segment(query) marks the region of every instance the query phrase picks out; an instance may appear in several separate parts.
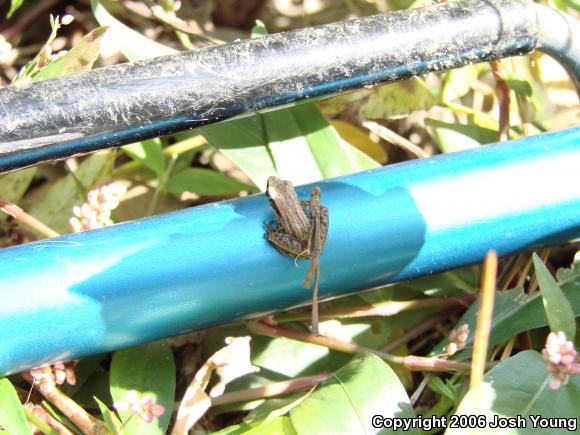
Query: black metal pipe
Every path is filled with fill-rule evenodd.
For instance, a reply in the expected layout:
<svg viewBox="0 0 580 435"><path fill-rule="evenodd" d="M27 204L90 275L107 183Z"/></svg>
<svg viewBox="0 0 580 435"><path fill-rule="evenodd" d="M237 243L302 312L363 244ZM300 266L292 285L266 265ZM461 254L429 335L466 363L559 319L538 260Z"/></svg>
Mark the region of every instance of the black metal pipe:
<svg viewBox="0 0 580 435"><path fill-rule="evenodd" d="M580 27L578 21L557 10L551 8L541 4L536 4L538 19L538 50L546 53L558 60L567 71L574 83L578 92L580 92Z"/></svg>
<svg viewBox="0 0 580 435"><path fill-rule="evenodd" d="M538 19L534 3L526 0L475 0L470 2L441 4L425 8L408 10L267 36L141 62L123 64L37 83L8 87L0 92L0 171L12 170L47 160L88 152L254 113L264 109L380 83L401 80L434 71L446 70L469 64L531 52L537 47Z"/></svg>

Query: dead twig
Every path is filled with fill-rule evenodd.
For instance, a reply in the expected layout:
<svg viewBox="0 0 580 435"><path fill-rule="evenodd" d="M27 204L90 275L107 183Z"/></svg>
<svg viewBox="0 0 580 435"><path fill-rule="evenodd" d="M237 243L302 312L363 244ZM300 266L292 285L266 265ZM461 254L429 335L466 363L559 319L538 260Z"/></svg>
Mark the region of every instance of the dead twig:
<svg viewBox="0 0 580 435"><path fill-rule="evenodd" d="M498 141L509 140L510 116L510 89L506 81L507 75L505 69L499 60L490 61L491 70L496 81L496 85L498 90L498 100L500 112L499 115L499 122Z"/></svg>
<svg viewBox="0 0 580 435"><path fill-rule="evenodd" d="M326 372L318 374L269 384L260 387L242 390L224 394L211 400L211 405L215 406L257 400L287 394L312 388L330 377L331 373Z"/></svg>
<svg viewBox="0 0 580 435"><path fill-rule="evenodd" d="M28 373L21 373L21 375L26 381L35 386L41 394L57 408L80 429L83 434L94 435L108 434L109 432L104 423L96 419L90 415L80 406L73 400L57 388L52 376L51 367L44 367L44 373L40 376L34 377Z"/></svg>
<svg viewBox="0 0 580 435"><path fill-rule="evenodd" d="M470 389L475 389L483 380L489 342L489 338L491 326L496 286L497 270L498 260L496 252L490 249L484 261L481 298L477 319L472 360L470 382Z"/></svg>
<svg viewBox="0 0 580 435"><path fill-rule="evenodd" d="M402 136L384 126L372 121L366 121L361 124L369 130L388 142L403 149L415 158L425 158L430 156L421 148Z"/></svg>

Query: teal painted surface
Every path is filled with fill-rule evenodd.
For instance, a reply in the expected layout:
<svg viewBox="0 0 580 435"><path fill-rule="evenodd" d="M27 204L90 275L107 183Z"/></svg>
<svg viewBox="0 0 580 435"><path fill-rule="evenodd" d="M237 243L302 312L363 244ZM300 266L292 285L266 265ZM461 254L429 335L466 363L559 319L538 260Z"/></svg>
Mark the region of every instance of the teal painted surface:
<svg viewBox="0 0 580 435"><path fill-rule="evenodd" d="M93 231L0 250L0 374L4 374L47 363L102 352L289 307L308 302L312 294L301 287L308 263L281 256L264 238L264 223L274 218L263 194L240 199L202 206ZM580 238L580 127L468 151L394 165L377 170L320 182L323 202L330 210L330 230L322 258L320 287L322 295L339 295L482 261L487 249L496 249L501 255ZM310 185L298 188L301 197L307 197Z"/></svg>

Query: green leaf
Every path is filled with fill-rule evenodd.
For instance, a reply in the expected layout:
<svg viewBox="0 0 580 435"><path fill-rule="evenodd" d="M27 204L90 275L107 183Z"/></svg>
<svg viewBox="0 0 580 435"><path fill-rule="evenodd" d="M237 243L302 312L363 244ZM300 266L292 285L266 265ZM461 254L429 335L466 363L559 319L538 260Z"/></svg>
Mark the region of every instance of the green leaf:
<svg viewBox="0 0 580 435"><path fill-rule="evenodd" d="M118 351L113 356L110 373L111 395L115 401L125 401L127 391L136 390L140 396L151 395L155 402L165 407L166 412L149 423L145 422L127 411L120 411L119 415L125 426L125 432L129 435L163 434L168 426L173 407L175 392L175 367L172 352L168 343L164 340Z"/></svg>
<svg viewBox="0 0 580 435"><path fill-rule="evenodd" d="M570 268L561 268L557 270L557 279L560 284L564 283L569 281L580 280L580 262L574 262ZM578 251L575 258L577 258L580 252Z"/></svg>
<svg viewBox="0 0 580 435"><path fill-rule="evenodd" d="M380 415L387 418L409 418L414 417L413 410L406 392L394 371L382 360L376 356L368 354L356 356L345 366L339 370L329 379L317 387L315 391L297 406L291 410L289 416L294 427L299 434L325 433L375 433L376 429L371 424L374 415ZM391 433L386 429L381 433Z"/></svg>
<svg viewBox="0 0 580 435"><path fill-rule="evenodd" d="M19 203L34 177L37 171L37 167L31 167L0 176L0 198L7 200L14 203Z"/></svg>
<svg viewBox="0 0 580 435"><path fill-rule="evenodd" d="M29 423L35 426L37 430L36 433L40 432L44 435L59 435L59 432L53 429L43 420L38 416L28 409L24 409L25 415ZM0 434L6 434L9 432L0 432Z"/></svg>
<svg viewBox="0 0 580 435"><path fill-rule="evenodd" d="M435 143L440 150L445 153L459 151L478 147L481 145L494 142L497 138L497 131L472 124L468 125L457 123L448 123L433 119L426 119L427 128Z"/></svg>
<svg viewBox="0 0 580 435"><path fill-rule="evenodd" d="M55 420L59 422L65 426L70 430L77 435L82 435L82 433L69 418L64 415L50 402L46 400L42 400L40 404Z"/></svg>
<svg viewBox="0 0 580 435"><path fill-rule="evenodd" d="M505 81L511 89L517 94L526 97L531 97L533 92L531 85L528 81L516 78L510 78Z"/></svg>
<svg viewBox="0 0 580 435"><path fill-rule="evenodd" d="M154 41L133 30L116 19L109 13L99 0L91 0L91 6L94 16L101 26L109 26L112 37L123 54L131 61L135 61L152 58L165 55L174 54L179 51Z"/></svg>
<svg viewBox="0 0 580 435"><path fill-rule="evenodd" d="M537 254L533 253L533 261L537 280L541 291L544 307L550 328L554 332L563 331L570 341L574 341L576 332L575 317L569 302L547 268Z"/></svg>
<svg viewBox="0 0 580 435"><path fill-rule="evenodd" d="M114 151L107 150L91 155L80 164L74 175L70 174L43 188L35 190L34 195L30 194L25 198L24 207L31 214L44 223L58 232L63 233L68 233L72 230L69 225L69 220L73 215L72 208L80 205L86 201L86 193L80 189L75 178L88 190L92 189L96 184L104 182L109 179L113 168L115 157Z"/></svg>
<svg viewBox="0 0 580 435"><path fill-rule="evenodd" d="M106 403L111 404L113 403L110 393L109 383L109 372L102 369L99 369L92 374L85 382L81 388L77 390L75 394L72 397L74 401L86 409L95 409L94 395L95 396L102 398Z"/></svg>
<svg viewBox="0 0 580 435"><path fill-rule="evenodd" d="M261 419L248 419L241 424L224 429L218 434L239 434L243 433L262 434L278 433L291 434L336 433L374 433L378 431L371 426L373 415L381 415L388 418L414 417L413 411L405 390L395 373L384 361L374 355L367 354L356 356L346 365L340 369L330 378L317 387L313 392L296 396L289 402L281 404L278 410L273 410L268 402L251 413L254 417L262 415ZM385 429L380 433L392 433ZM278 414L285 411L289 413L283 415ZM260 411L262 407L266 408L265 412Z"/></svg>
<svg viewBox="0 0 580 435"><path fill-rule="evenodd" d="M251 31L251 38L258 38L267 35L268 33L267 29L265 25L262 21L258 20L256 20L256 22L254 26Z"/></svg>
<svg viewBox="0 0 580 435"><path fill-rule="evenodd" d="M441 92L440 98L440 102L444 104L458 99L468 94L471 90L471 83L476 80L481 70L481 65L471 65L452 70L446 73Z"/></svg>
<svg viewBox="0 0 580 435"><path fill-rule="evenodd" d="M548 322L541 297L539 295L530 301L521 289L517 288L504 292L498 292L495 297L491 331L489 342L490 347L503 342L521 332L545 326ZM466 343L466 347L455 355L453 359L461 360L469 357L472 351L474 331L476 327L476 318L479 307L479 301L476 301L466 312L456 326L468 323L471 332ZM561 285L563 293L570 302L575 317L580 316L580 278L566 282ZM432 354L442 354L448 341L447 337L433 349Z"/></svg>
<svg viewBox="0 0 580 435"><path fill-rule="evenodd" d="M460 396L458 389L452 384L448 378L444 381L438 377L434 377L429 381L428 385L430 389L440 395L444 396L455 404Z"/></svg>
<svg viewBox="0 0 580 435"><path fill-rule="evenodd" d="M453 296L463 296L467 294L473 294L477 292L479 284L479 278L473 267L470 266L442 273L427 276L396 284L392 287L403 294L411 294L410 292L422 293L431 297L437 297L439 298Z"/></svg>
<svg viewBox="0 0 580 435"><path fill-rule="evenodd" d="M112 434L117 435L123 433L121 429L122 426L121 423L112 411L110 411L106 405L96 397L93 398L97 403L107 427L111 432Z"/></svg>
<svg viewBox="0 0 580 435"><path fill-rule="evenodd" d="M352 107L360 107L360 116L364 118L373 119L400 118L415 110L421 110L428 109L436 103L436 99L422 79L411 79L403 82L388 84L370 89L362 89L355 92L337 96L318 102L324 113L328 115L335 115L347 111L352 112Z"/></svg>
<svg viewBox="0 0 580 435"><path fill-rule="evenodd" d="M468 392L457 409L456 415L471 416L470 420L479 415L484 415L488 424L482 428L469 429L468 433L479 433L483 434L494 433L535 434L572 433L576 426L567 430L563 429L557 430L553 427L542 428L538 427L534 428L530 417L563 419L557 421L575 425L580 417L580 376L572 376L568 385L564 386L557 390L551 390L548 385L551 374L544 369L545 362L541 355L534 351L521 352L496 366L487 373L479 387ZM489 426L497 417L512 418L512 422L517 422L517 415L525 419L525 427L520 427L516 429L498 429L494 430ZM466 433L466 429L448 429L446 434L461 434Z"/></svg>
<svg viewBox="0 0 580 435"><path fill-rule="evenodd" d="M249 388L263 385L267 383L291 379L298 376L305 376L320 373L321 371L337 369L350 360L351 356L343 353L332 352L326 347L280 337L275 338L258 335L252 337L252 364L261 368L260 372L246 376L229 384L227 391L232 391L241 387ZM203 342L203 357L208 357L223 346L225 337L234 336L249 335L250 333L245 327L236 325L230 327L222 328ZM289 326L302 327L297 323L293 323Z"/></svg>
<svg viewBox="0 0 580 435"><path fill-rule="evenodd" d="M275 397L266 400L255 409L251 411L244 417L243 422L254 426L259 424L262 425L267 421L274 419L277 417L286 415L289 411L297 406L313 391L312 387L310 390L302 391L292 394Z"/></svg>
<svg viewBox="0 0 580 435"><path fill-rule="evenodd" d="M167 191L177 196L184 192L193 192L199 195L206 196L223 196L234 195L243 190L253 190L251 186L247 185L219 172L213 170L200 168L188 168L172 176L169 180L166 186Z"/></svg>
<svg viewBox="0 0 580 435"><path fill-rule="evenodd" d="M339 176L381 166L365 154L343 141L319 110L312 103L304 103L296 106L266 113L247 118L204 127L200 131L210 144L218 148L244 171L261 190L265 189L268 176L276 174L282 178L290 180L297 185L315 181L324 178Z"/></svg>
<svg viewBox="0 0 580 435"><path fill-rule="evenodd" d="M233 120L203 127L198 130L206 139L209 144L217 148L237 165L243 172L247 174L254 184L264 191L266 187L267 179L270 175L277 174L275 166L267 146L267 140L263 131L261 114L237 120Z"/></svg>
<svg viewBox="0 0 580 435"><path fill-rule="evenodd" d="M6 430L11 434L32 434L28 426L23 409L15 389L9 380L5 378L0 378L0 427Z"/></svg>
<svg viewBox="0 0 580 435"><path fill-rule="evenodd" d="M580 1L578 0L564 0L564 3L576 11L580 11Z"/></svg>
<svg viewBox="0 0 580 435"><path fill-rule="evenodd" d="M15 12L22 6L24 0L11 0L11 5L6 17L8 19L10 19Z"/></svg>
<svg viewBox="0 0 580 435"><path fill-rule="evenodd" d="M312 182L320 180L322 177L321 171L318 166L304 131L299 124L295 116L296 112L295 108L285 109L267 113L262 115L263 117L266 134L269 142L269 149L273 158L279 177L283 179L289 179L296 185L306 184Z"/></svg>
<svg viewBox="0 0 580 435"><path fill-rule="evenodd" d="M417 78L396 83L388 84L373 89L369 98L362 108L361 113L362 117L372 119L400 118L416 110L425 110L430 108L436 104L436 100L430 90L422 79Z"/></svg>
<svg viewBox="0 0 580 435"><path fill-rule="evenodd" d="M299 128L295 133L303 135L306 140L323 178L329 178L381 167L378 163L356 148L341 139L337 132L328 122L317 107L311 103L305 103L289 109ZM285 155L275 159L277 167L280 163L279 160L287 158L292 154L292 147L287 147ZM300 171L300 167L296 165L295 170Z"/></svg>
<svg viewBox="0 0 580 435"><path fill-rule="evenodd" d="M33 76L33 81L44 80L83 71L90 70L100 54L100 44L104 35L108 28L106 27L100 27L95 29L85 36L67 53L62 57L54 61L49 63Z"/></svg>
<svg viewBox="0 0 580 435"><path fill-rule="evenodd" d="M269 435L273 434L294 435L298 433L295 430L289 417L287 416L282 416L274 419L266 419L252 423L252 424L243 423L225 428L217 432L213 432L212 435L232 435L236 434L253 435Z"/></svg>
<svg viewBox="0 0 580 435"><path fill-rule="evenodd" d="M75 371L76 383L73 385L66 383L60 386L61 391L68 396L77 400L76 394L81 390L84 389L86 383L92 382L92 378L96 373L105 372L101 365L102 362L106 355L103 354L82 358L75 367ZM106 384L108 390L109 381L108 383L108 376Z"/></svg>
<svg viewBox="0 0 580 435"><path fill-rule="evenodd" d="M162 146L160 139L155 138L123 146L121 149L132 158L143 163L147 167L155 172L159 176L163 174L165 170L165 159Z"/></svg>

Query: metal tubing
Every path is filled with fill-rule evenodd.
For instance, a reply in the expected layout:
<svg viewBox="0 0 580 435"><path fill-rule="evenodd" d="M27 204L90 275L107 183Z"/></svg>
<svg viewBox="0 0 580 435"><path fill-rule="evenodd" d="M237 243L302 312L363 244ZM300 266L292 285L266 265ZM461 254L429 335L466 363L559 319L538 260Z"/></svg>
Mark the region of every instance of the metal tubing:
<svg viewBox="0 0 580 435"><path fill-rule="evenodd" d="M31 165L43 161L101 149L245 115L310 98L333 94L365 86L405 79L430 72L447 70L468 64L532 52L537 46L538 20L534 3L529 0L474 0L467 2L452 2L419 9L413 9L262 37L132 64L123 64L32 84L11 86L0 91L0 172Z"/></svg>
<svg viewBox="0 0 580 435"><path fill-rule="evenodd" d="M545 52L556 59L565 67L576 86L577 91L580 92L580 23L576 20L557 10L553 9L541 4L536 4L539 28L538 29L538 50Z"/></svg>
<svg viewBox="0 0 580 435"><path fill-rule="evenodd" d="M0 374L12 373L42 364L98 353L308 303L312 294L301 286L308 263L281 256L264 238L264 223L274 218L263 194L211 204L104 228L0 250ZM320 291L324 297L341 295L481 261L488 249L493 248L501 255L560 243L580 237L580 127L462 152L393 165L373 171L321 181L322 200L329 210L330 228L321 263ZM312 186L297 188L301 198L306 198Z"/></svg>

